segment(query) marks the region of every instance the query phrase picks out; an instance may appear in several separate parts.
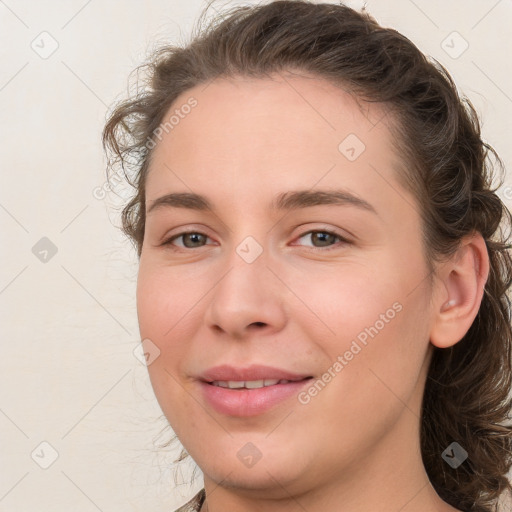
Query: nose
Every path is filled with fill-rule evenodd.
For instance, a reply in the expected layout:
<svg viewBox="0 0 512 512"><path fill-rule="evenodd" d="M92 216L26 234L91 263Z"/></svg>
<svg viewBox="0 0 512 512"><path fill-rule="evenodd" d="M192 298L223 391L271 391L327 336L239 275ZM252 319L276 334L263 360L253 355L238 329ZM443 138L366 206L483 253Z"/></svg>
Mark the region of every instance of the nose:
<svg viewBox="0 0 512 512"><path fill-rule="evenodd" d="M269 334L274 333L282 329L287 321L286 302L287 288L277 276L278 272L269 263L264 251L256 260L250 263L245 261L235 253L226 266L226 270L212 290L204 318L208 327L229 338L241 340L248 337L253 333Z"/></svg>

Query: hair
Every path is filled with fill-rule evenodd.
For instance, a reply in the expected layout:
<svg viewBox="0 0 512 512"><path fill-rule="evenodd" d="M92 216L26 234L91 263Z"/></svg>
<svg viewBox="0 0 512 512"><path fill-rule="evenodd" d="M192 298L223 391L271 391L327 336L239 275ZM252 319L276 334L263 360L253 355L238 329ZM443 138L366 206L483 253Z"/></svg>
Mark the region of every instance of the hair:
<svg viewBox="0 0 512 512"><path fill-rule="evenodd" d="M506 475L512 465L512 427L510 423L512 376L512 339L509 289L512 282L512 260L509 249L511 214L495 192L503 183L504 166L494 149L482 140L477 113L469 100L460 95L447 70L436 60L426 56L406 37L393 29L381 27L364 9L360 12L346 6L297 0L281 0L258 5L237 7L218 15L202 28L203 11L190 43L182 46L163 45L137 71L143 70L148 78L132 97L119 102L109 116L103 132L103 143L108 156L107 177L120 165L127 181L136 191L122 211L122 230L133 243L140 259L144 237L145 219L145 186L155 135L178 96L195 86L220 78L248 77L265 78L271 73L297 70L327 80L353 95L359 102L379 103L389 110L402 156L403 170L399 177L417 200L422 226L425 260L434 274L435 263L455 253L464 237L480 232L485 241L490 261L490 269L478 315L464 337L452 347L442 349L434 347L424 391L420 436L422 459L432 485L443 500L461 510L484 512L498 510L499 498L512 490ZM456 468L448 467L441 454L453 441L467 450L468 458ZM501 182L493 189L496 171L501 171Z"/></svg>

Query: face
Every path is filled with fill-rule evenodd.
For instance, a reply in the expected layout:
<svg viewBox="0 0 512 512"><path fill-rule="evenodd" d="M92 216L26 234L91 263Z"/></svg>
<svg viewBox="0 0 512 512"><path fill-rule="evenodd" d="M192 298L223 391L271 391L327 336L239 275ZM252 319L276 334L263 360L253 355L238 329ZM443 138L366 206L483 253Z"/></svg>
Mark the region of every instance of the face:
<svg viewBox="0 0 512 512"><path fill-rule="evenodd" d="M175 103L165 119L186 104L195 104L163 133L155 148L146 184L147 218L138 279L137 304L141 336L158 356L147 366L158 402L180 440L207 478L230 486L279 493L282 485L289 490L312 488L328 481L355 475L372 461L375 468L389 448L397 455L417 442L421 397L429 352L429 288L421 241L421 227L416 200L398 183L400 158L395 151L386 111L377 105L361 108L349 94L322 80L305 76L275 75L270 78L217 80L187 91ZM197 198L169 194L198 194Z"/></svg>

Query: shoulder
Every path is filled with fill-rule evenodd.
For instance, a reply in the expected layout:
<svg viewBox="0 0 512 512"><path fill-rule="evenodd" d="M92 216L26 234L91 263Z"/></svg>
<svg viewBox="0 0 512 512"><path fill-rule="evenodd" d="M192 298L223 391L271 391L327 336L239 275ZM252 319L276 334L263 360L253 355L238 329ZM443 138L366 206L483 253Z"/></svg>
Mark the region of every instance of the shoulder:
<svg viewBox="0 0 512 512"><path fill-rule="evenodd" d="M174 512L198 512L200 509L205 499L205 489L203 488L189 501Z"/></svg>

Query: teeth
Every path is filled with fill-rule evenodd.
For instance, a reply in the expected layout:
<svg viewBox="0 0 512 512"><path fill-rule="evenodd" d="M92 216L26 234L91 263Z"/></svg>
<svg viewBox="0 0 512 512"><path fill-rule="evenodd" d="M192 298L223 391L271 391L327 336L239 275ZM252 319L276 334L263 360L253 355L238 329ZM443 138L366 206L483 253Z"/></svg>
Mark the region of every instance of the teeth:
<svg viewBox="0 0 512 512"><path fill-rule="evenodd" d="M276 379L264 379L266 380L244 381L213 381L212 384L213 385L225 388L236 389L244 388L249 389L256 389L269 386L290 382L290 381L283 379L280 380Z"/></svg>
<svg viewBox="0 0 512 512"><path fill-rule="evenodd" d="M255 389L259 388L273 385L277 384L280 380L269 379L268 380L250 381L246 381L245 383L245 387L249 389Z"/></svg>

